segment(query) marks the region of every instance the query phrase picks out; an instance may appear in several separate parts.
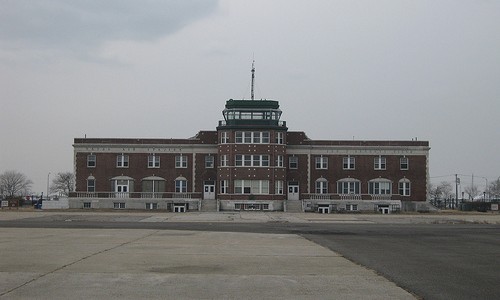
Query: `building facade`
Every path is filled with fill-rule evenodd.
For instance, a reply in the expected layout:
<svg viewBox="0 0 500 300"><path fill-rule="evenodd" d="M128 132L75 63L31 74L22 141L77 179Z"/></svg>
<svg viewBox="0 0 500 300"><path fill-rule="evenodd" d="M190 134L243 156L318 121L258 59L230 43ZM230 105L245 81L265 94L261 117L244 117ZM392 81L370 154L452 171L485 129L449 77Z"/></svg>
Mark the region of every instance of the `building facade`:
<svg viewBox="0 0 500 300"><path fill-rule="evenodd" d="M281 112L278 101L268 100L230 100L226 102L223 117L215 131L200 131L195 137L186 139L129 139L75 138L74 143L74 163L76 178L76 191L70 196L70 208L156 209L177 212L196 210L216 211L221 210L305 211L325 213L340 212L372 211L384 213L396 212L426 201L429 178L429 143L425 141L366 141L310 140L304 132L288 131L285 121L281 121Z"/></svg>

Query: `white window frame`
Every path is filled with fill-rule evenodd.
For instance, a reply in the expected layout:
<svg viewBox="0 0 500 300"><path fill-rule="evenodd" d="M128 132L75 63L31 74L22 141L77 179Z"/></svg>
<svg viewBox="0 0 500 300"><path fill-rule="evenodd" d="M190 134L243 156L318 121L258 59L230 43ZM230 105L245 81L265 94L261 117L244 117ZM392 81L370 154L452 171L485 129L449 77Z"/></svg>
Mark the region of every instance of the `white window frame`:
<svg viewBox="0 0 500 300"><path fill-rule="evenodd" d="M315 157L315 163L316 169L328 169L328 157L323 155Z"/></svg>
<svg viewBox="0 0 500 300"><path fill-rule="evenodd" d="M275 194L279 195L283 195L284 193L284 182L282 180L279 180L275 181Z"/></svg>
<svg viewBox="0 0 500 300"><path fill-rule="evenodd" d="M228 180L221 180L220 183L220 193L223 194L227 194L228 192L229 184Z"/></svg>
<svg viewBox="0 0 500 300"><path fill-rule="evenodd" d="M282 132L276 132L276 144L284 144L284 133Z"/></svg>
<svg viewBox="0 0 500 300"><path fill-rule="evenodd" d="M320 178L315 181L315 190L316 194L328 194L328 182L327 180L323 178Z"/></svg>
<svg viewBox="0 0 500 300"><path fill-rule="evenodd" d="M224 154L220 155L220 166L223 167L227 167L228 165L228 155Z"/></svg>
<svg viewBox="0 0 500 300"><path fill-rule="evenodd" d="M129 166L129 156L122 153L122 154L117 155L116 163L116 167L119 168L128 168Z"/></svg>
<svg viewBox="0 0 500 300"><path fill-rule="evenodd" d="M178 193L187 193L187 180L181 179L176 179L175 182L175 192Z"/></svg>
<svg viewBox="0 0 500 300"><path fill-rule="evenodd" d="M177 155L175 158L175 168L187 168L188 166L188 157L184 155Z"/></svg>
<svg viewBox="0 0 500 300"><path fill-rule="evenodd" d="M234 180L234 194L269 194L269 180Z"/></svg>
<svg viewBox="0 0 500 300"><path fill-rule="evenodd" d="M282 155L277 155L276 162L276 167L284 167L284 156Z"/></svg>
<svg viewBox="0 0 500 300"><path fill-rule="evenodd" d="M214 168L215 162L215 157L211 155L206 155L205 158L205 168Z"/></svg>
<svg viewBox="0 0 500 300"><path fill-rule="evenodd" d="M379 156L374 158L374 170L386 170L386 157L382 156Z"/></svg>
<svg viewBox="0 0 500 300"><path fill-rule="evenodd" d="M235 143L240 144L269 144L270 139L270 135L269 131L236 131L235 134Z"/></svg>
<svg viewBox="0 0 500 300"><path fill-rule="evenodd" d="M148 157L148 168L159 168L160 166L160 156L155 154L150 154Z"/></svg>
<svg viewBox="0 0 500 300"><path fill-rule="evenodd" d="M347 155L349 156L343 157L343 169L346 170L355 170L355 157L353 156Z"/></svg>
<svg viewBox="0 0 500 300"><path fill-rule="evenodd" d="M346 204L346 211L358 211L358 205L356 204Z"/></svg>
<svg viewBox="0 0 500 300"><path fill-rule="evenodd" d="M115 202L113 203L114 209L125 209L126 207L125 202Z"/></svg>
<svg viewBox="0 0 500 300"><path fill-rule="evenodd" d="M289 169L298 169L298 164L299 160L297 156L289 156L288 161L289 159Z"/></svg>
<svg viewBox="0 0 500 300"><path fill-rule="evenodd" d="M388 180L372 180L374 181L369 181L368 186L369 184L369 194L374 195L392 195L392 182Z"/></svg>
<svg viewBox="0 0 500 300"><path fill-rule="evenodd" d="M96 192L95 185L96 181L95 178L87 178L87 192ZM93 185L90 185L90 182L93 182ZM92 191L91 189L92 187Z"/></svg>
<svg viewBox="0 0 500 300"><path fill-rule="evenodd" d="M399 195L404 196L411 196L411 184L410 180L406 179L401 179L398 184Z"/></svg>
<svg viewBox="0 0 500 300"><path fill-rule="evenodd" d="M244 155L242 154L239 154L235 155L235 166L240 167L269 167L269 155L254 155L248 154Z"/></svg>
<svg viewBox="0 0 500 300"><path fill-rule="evenodd" d="M337 193L340 194L347 195L345 194L355 195L359 195L360 193L360 187L361 185L359 180L341 180L337 182Z"/></svg>
<svg viewBox="0 0 500 300"><path fill-rule="evenodd" d="M223 131L222 133L221 131L221 144L225 144L229 143L229 133L227 131Z"/></svg>
<svg viewBox="0 0 500 300"><path fill-rule="evenodd" d="M400 170L409 170L409 158L405 156L400 158Z"/></svg>
<svg viewBox="0 0 500 300"><path fill-rule="evenodd" d="M91 153L92 154L87 155L87 167L90 168L95 168L96 166L96 155Z"/></svg>

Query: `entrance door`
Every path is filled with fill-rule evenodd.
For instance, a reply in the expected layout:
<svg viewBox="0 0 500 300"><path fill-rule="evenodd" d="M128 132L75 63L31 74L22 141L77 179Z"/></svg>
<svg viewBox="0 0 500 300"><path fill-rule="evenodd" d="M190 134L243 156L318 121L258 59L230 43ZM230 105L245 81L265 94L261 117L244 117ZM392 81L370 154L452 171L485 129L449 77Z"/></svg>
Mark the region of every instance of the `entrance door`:
<svg viewBox="0 0 500 300"><path fill-rule="evenodd" d="M208 200L212 200L215 199L215 186L214 181L205 181L204 186L204 191L203 198Z"/></svg>
<svg viewBox="0 0 500 300"><path fill-rule="evenodd" d="M288 185L288 195L287 199L290 200L299 200L299 186L297 182L289 182Z"/></svg>
<svg viewBox="0 0 500 300"><path fill-rule="evenodd" d="M387 206L379 206L378 208L379 212L381 212L383 214L387 214L391 213L389 211L389 207Z"/></svg>
<svg viewBox="0 0 500 300"><path fill-rule="evenodd" d="M115 195L117 198L128 198L128 183L126 184L121 183L117 182L115 192L116 192Z"/></svg>
<svg viewBox="0 0 500 300"><path fill-rule="evenodd" d="M174 212L180 212L178 213L185 212L186 210L186 206L184 205L175 205L174 203Z"/></svg>

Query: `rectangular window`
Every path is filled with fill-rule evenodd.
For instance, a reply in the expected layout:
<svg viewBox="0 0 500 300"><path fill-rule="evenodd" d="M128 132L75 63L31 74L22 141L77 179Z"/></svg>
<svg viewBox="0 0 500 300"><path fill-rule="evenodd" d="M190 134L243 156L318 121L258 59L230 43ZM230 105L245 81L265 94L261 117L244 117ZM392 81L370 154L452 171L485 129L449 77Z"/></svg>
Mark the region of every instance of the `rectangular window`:
<svg viewBox="0 0 500 300"><path fill-rule="evenodd" d="M158 209L158 203L146 203L145 206L146 204L146 209L149 210L154 210Z"/></svg>
<svg viewBox="0 0 500 300"><path fill-rule="evenodd" d="M121 154L117 156L117 162L116 167L121 168L128 168L129 164L129 156L127 155Z"/></svg>
<svg viewBox="0 0 500 300"><path fill-rule="evenodd" d="M270 135L269 132L258 132L242 131L239 131L235 132L235 142L238 143L244 143L248 144L252 143L257 144L268 144L270 139Z"/></svg>
<svg viewBox="0 0 500 300"><path fill-rule="evenodd" d="M87 179L87 192L95 192L95 179Z"/></svg>
<svg viewBox="0 0 500 300"><path fill-rule="evenodd" d="M410 182L408 181L402 181L400 182L399 183L399 194L403 196L410 196Z"/></svg>
<svg viewBox="0 0 500 300"><path fill-rule="evenodd" d="M283 155L277 155L276 164L277 167L283 167L284 165L284 159Z"/></svg>
<svg viewBox="0 0 500 300"><path fill-rule="evenodd" d="M229 143L229 136L228 132L221 132L221 144L224 144Z"/></svg>
<svg viewBox="0 0 500 300"><path fill-rule="evenodd" d="M339 181L338 183L337 190L338 194L360 194L360 182L358 181Z"/></svg>
<svg viewBox="0 0 500 300"><path fill-rule="evenodd" d="M386 158L381 156L379 156L374 158L374 169L377 170L385 170L386 168Z"/></svg>
<svg viewBox="0 0 500 300"><path fill-rule="evenodd" d="M235 155L235 166L260 167L264 167L269 166L269 155Z"/></svg>
<svg viewBox="0 0 500 300"><path fill-rule="evenodd" d="M228 181L226 180L221 180L220 183L220 192L221 194L225 194L228 193Z"/></svg>
<svg viewBox="0 0 500 300"><path fill-rule="evenodd" d="M222 155L220 157L220 165L221 167L225 167L228 166L228 158L226 154Z"/></svg>
<svg viewBox="0 0 500 300"><path fill-rule="evenodd" d="M113 205L114 205L114 209L125 209L125 202L114 202Z"/></svg>
<svg viewBox="0 0 500 300"><path fill-rule="evenodd" d="M408 170L409 168L409 159L406 157L401 157L400 160L400 169L403 170Z"/></svg>
<svg viewBox="0 0 500 300"><path fill-rule="evenodd" d="M283 181L279 180L278 180L276 181L275 182L275 194L282 195L284 192L283 188L284 184Z"/></svg>
<svg viewBox="0 0 500 300"><path fill-rule="evenodd" d="M180 155L175 157L175 167L178 168L187 168L187 156Z"/></svg>
<svg viewBox="0 0 500 300"><path fill-rule="evenodd" d="M346 211L357 211L358 209L358 205L356 204L346 204Z"/></svg>
<svg viewBox="0 0 500 300"><path fill-rule="evenodd" d="M346 170L354 170L355 168L355 157L353 157L349 155L350 156L344 157L343 158L343 169Z"/></svg>
<svg viewBox="0 0 500 300"><path fill-rule="evenodd" d="M160 157L155 155L156 154L152 154L148 156L148 168L159 168L160 166Z"/></svg>
<svg viewBox="0 0 500 300"><path fill-rule="evenodd" d="M318 157L316 157L315 160L316 169L327 169L328 167L328 157L320 156Z"/></svg>
<svg viewBox="0 0 500 300"><path fill-rule="evenodd" d="M298 157L294 156L290 156L289 159L289 168L292 169L297 169L298 167Z"/></svg>
<svg viewBox="0 0 500 300"><path fill-rule="evenodd" d="M283 139L284 135L283 132L276 132L276 144L284 144L284 137Z"/></svg>
<svg viewBox="0 0 500 300"><path fill-rule="evenodd" d="M234 193L237 194L269 194L269 181L267 180L235 180L234 183L235 187L233 188L235 189Z"/></svg>
<svg viewBox="0 0 500 300"><path fill-rule="evenodd" d="M83 204L83 208L88 208L86 209L91 208L91 202L84 202Z"/></svg>
<svg viewBox="0 0 500 300"><path fill-rule="evenodd" d="M208 156L205 156L205 168L214 168L214 156L210 155L206 155Z"/></svg>
<svg viewBox="0 0 500 300"><path fill-rule="evenodd" d="M96 155L92 154L91 154L87 156L87 167L91 167L90 168L96 167Z"/></svg>

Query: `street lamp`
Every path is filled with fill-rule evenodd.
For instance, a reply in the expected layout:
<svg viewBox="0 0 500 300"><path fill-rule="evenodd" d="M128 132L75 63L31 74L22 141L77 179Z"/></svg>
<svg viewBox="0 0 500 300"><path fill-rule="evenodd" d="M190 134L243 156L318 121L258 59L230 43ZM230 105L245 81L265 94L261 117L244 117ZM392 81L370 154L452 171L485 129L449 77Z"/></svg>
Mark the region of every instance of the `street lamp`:
<svg viewBox="0 0 500 300"><path fill-rule="evenodd" d="M47 199L48 201L49 199L49 181L50 175L51 173L49 172L47 176L47 197L46 195Z"/></svg>

